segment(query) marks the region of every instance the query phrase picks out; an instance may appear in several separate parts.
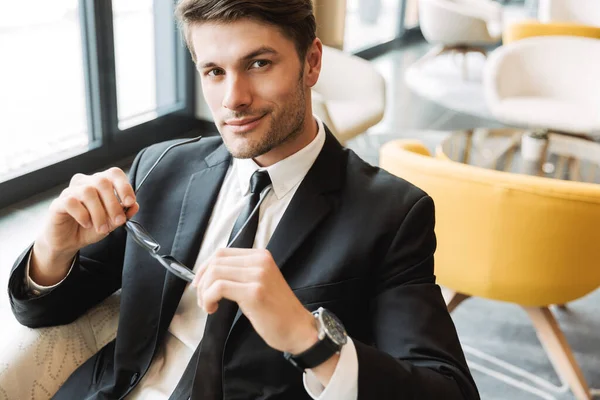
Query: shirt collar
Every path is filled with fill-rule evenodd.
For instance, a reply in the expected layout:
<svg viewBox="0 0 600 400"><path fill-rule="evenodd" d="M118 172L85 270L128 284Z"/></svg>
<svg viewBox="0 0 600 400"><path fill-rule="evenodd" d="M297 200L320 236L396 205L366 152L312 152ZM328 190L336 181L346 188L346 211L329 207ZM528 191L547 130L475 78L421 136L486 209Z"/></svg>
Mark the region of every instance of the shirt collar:
<svg viewBox="0 0 600 400"><path fill-rule="evenodd" d="M301 182L313 164L323 147L326 137L323 123L318 117L314 116L318 126L318 131L316 137L305 147L288 157L266 168L261 168L255 163L253 159L233 159L233 166L238 178L241 192L244 196L249 193L250 179L253 173L259 169L267 171L271 179L273 191L277 198L280 199L286 195L291 189Z"/></svg>

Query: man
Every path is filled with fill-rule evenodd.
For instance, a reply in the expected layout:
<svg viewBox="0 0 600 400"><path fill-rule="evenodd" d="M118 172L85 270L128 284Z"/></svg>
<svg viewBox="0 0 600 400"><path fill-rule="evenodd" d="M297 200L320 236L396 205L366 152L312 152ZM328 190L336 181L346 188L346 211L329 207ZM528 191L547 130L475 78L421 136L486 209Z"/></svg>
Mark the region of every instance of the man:
<svg viewBox="0 0 600 400"><path fill-rule="evenodd" d="M55 399L188 399L301 399L475 399L479 398L433 273L434 211L432 199L412 185L363 162L351 151L343 149L323 124L312 116L310 90L320 75L322 44L316 36L311 0L184 0L177 6L185 37L201 78L204 94L222 138L206 138L170 149L170 143L154 145L139 154L131 167L130 180L116 167L92 176L76 175L67 189L51 204L49 220L33 245L16 262L9 285L14 314L21 323L33 327L68 323L122 287L118 337L75 371L56 394ZM164 269L156 258L170 268L175 259L157 257L129 224L126 232L121 225L133 217L162 244L161 255L172 255L196 272L191 285Z"/></svg>

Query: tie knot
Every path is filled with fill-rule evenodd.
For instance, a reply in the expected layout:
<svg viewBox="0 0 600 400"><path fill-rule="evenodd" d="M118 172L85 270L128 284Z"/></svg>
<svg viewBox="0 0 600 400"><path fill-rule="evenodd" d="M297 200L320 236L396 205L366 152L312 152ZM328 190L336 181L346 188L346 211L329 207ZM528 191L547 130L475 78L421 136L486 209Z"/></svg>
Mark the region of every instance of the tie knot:
<svg viewBox="0 0 600 400"><path fill-rule="evenodd" d="M257 170L252 174L250 181L250 190L253 194L262 192L262 190L271 184L271 180L267 171L263 171Z"/></svg>

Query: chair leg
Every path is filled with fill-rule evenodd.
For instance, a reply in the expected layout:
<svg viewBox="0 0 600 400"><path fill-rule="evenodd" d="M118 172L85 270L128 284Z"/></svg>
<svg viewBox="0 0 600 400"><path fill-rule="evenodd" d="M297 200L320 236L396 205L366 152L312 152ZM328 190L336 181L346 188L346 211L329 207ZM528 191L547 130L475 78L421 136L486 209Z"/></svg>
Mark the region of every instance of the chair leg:
<svg viewBox="0 0 600 400"><path fill-rule="evenodd" d="M418 65L424 64L429 61L447 52L448 50L446 47L442 46L435 46L413 64Z"/></svg>
<svg viewBox="0 0 600 400"><path fill-rule="evenodd" d="M484 58L487 58L488 56L487 51L485 48L481 47L474 47L470 49L472 50L470 51L475 52L482 54Z"/></svg>
<svg viewBox="0 0 600 400"><path fill-rule="evenodd" d="M458 292L448 291L448 293L445 297L446 303L448 310L450 313L461 303L465 300L469 298L470 296Z"/></svg>
<svg viewBox="0 0 600 400"><path fill-rule="evenodd" d="M591 393L587 384L584 376L577 362L567 341L554 316L548 307L524 307L530 317L537 332L538 337L544 348L556 371L569 385L577 400L588 400L592 399Z"/></svg>

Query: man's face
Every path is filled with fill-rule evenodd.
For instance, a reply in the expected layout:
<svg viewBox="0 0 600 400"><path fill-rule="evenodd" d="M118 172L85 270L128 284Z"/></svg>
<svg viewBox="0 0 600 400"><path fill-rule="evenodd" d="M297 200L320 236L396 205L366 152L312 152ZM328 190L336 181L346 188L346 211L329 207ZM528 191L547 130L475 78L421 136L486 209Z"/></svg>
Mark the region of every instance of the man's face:
<svg viewBox="0 0 600 400"><path fill-rule="evenodd" d="M250 20L242 20L227 24L205 23L190 26L190 32L205 99L210 108L216 124L230 153L236 158L255 158L296 137L302 131L307 110L306 93L308 89L304 77L304 63L300 62L294 43L282 34L277 27Z"/></svg>

